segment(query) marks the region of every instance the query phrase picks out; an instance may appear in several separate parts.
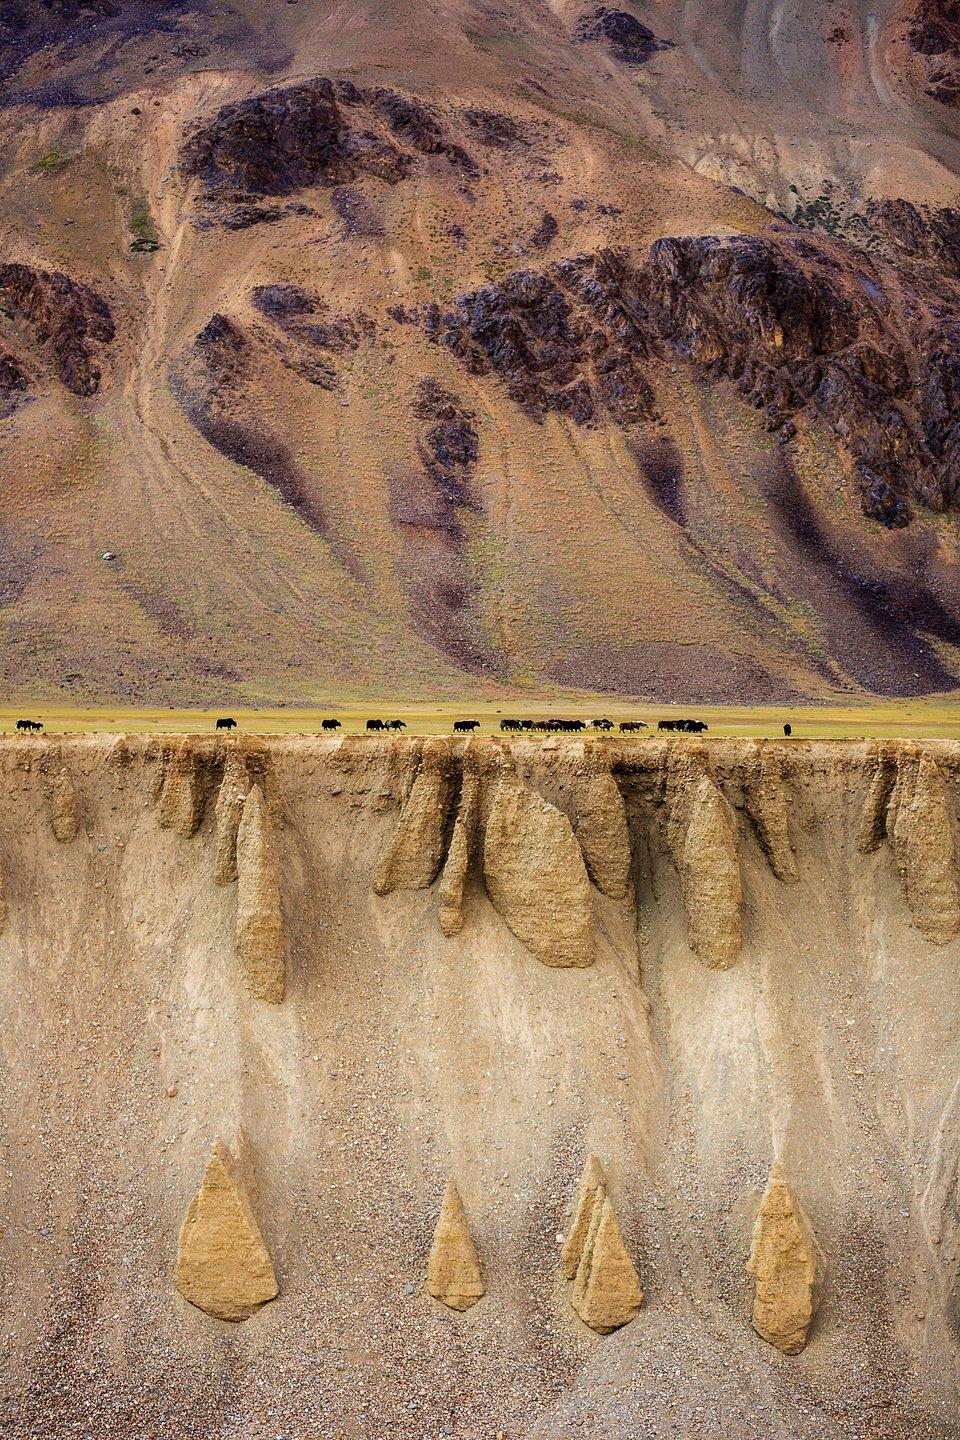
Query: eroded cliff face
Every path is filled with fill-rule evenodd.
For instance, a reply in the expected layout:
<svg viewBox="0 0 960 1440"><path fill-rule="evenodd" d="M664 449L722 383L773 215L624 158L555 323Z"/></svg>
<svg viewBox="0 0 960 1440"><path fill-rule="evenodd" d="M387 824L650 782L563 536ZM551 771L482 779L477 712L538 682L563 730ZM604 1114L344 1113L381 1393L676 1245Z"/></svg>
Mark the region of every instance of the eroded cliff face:
<svg viewBox="0 0 960 1440"><path fill-rule="evenodd" d="M625 741L129 738L0 742L0 869L5 920L0 936L0 1323L3 1435L168 1433L189 1440L338 1427L350 1437L497 1434L677 1437L694 1413L700 1435L764 1440L786 1427L805 1440L957 1436L960 1269L956 1077L960 1058L960 945L954 924L960 745ZM412 1410L396 1375L425 1376Z"/></svg>

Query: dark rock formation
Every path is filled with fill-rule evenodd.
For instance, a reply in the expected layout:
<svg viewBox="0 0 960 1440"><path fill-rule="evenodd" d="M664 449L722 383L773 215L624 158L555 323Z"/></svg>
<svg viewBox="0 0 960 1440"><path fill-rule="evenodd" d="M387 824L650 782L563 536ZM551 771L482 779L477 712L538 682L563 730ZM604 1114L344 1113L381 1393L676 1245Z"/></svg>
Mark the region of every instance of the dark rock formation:
<svg viewBox="0 0 960 1440"><path fill-rule="evenodd" d="M452 504L475 504L467 488L467 480L479 454L478 437L473 422L473 415L465 409L457 398L432 379L424 379L419 385L413 408L417 419L431 422L421 440L419 448L426 469L446 499Z"/></svg>
<svg viewBox="0 0 960 1440"><path fill-rule="evenodd" d="M482 143L492 148L505 149L517 145L528 145L530 141L529 127L507 114L477 107L469 107L462 112L462 118Z"/></svg>
<svg viewBox="0 0 960 1440"><path fill-rule="evenodd" d="M286 197L313 186L344 186L367 173L393 185L408 175L415 160L410 151L443 156L468 175L478 171L470 155L449 137L433 113L419 102L388 89L359 90L352 82L321 78L273 91L224 107L188 139L181 154L182 169L201 180L217 219L230 226L280 217L276 206L264 206L256 197Z"/></svg>
<svg viewBox="0 0 960 1440"><path fill-rule="evenodd" d="M27 391L28 377L20 363L12 354L0 354L0 419L9 415Z"/></svg>
<svg viewBox="0 0 960 1440"><path fill-rule="evenodd" d="M926 93L942 103L953 106L960 105L960 3L956 0L921 0L915 10L909 32L910 43L919 61Z"/></svg>
<svg viewBox="0 0 960 1440"><path fill-rule="evenodd" d="M655 401L640 364L646 357L681 359L704 378L728 378L785 440L794 433L794 417L803 413L829 426L854 461L864 512L885 525L907 524L911 499L939 512L956 504L960 472L960 295L951 282L884 264L844 244L785 229L760 237L662 239L642 262L611 250L564 260L543 270L524 270L457 298L445 313L432 306L415 318L474 374L496 373L513 399L535 417L556 409L587 425L605 414L628 426L653 415ZM949 244L945 221L937 244Z"/></svg>
<svg viewBox="0 0 960 1440"><path fill-rule="evenodd" d="M62 273L35 269L20 263L0 264L0 302L18 321L22 321L61 382L76 395L87 396L96 393L101 384L99 349L114 340L115 328L109 306L94 290ZM8 366L7 375L11 379L14 373Z"/></svg>
<svg viewBox="0 0 960 1440"><path fill-rule="evenodd" d="M645 63L652 55L662 48L670 48L671 42L660 41L650 29L628 12L601 5L581 18L575 30L576 38L583 41L600 41L606 43L615 57L623 63L636 65Z"/></svg>
<svg viewBox="0 0 960 1440"><path fill-rule="evenodd" d="M171 389L186 414L203 436L226 458L246 467L274 488L308 525L328 540L337 559L352 573L357 573L356 559L350 547L331 534L315 486L282 439L265 424L251 401L250 390L258 365L258 347L233 319L215 313L171 374Z"/></svg>
<svg viewBox="0 0 960 1440"><path fill-rule="evenodd" d="M364 339L372 340L376 332L375 323L361 311L356 317L333 315L325 302L292 284L274 284L255 288L251 293L252 305L282 333L273 337L273 342L284 364L312 383L327 389L334 388L336 371L327 356L354 352Z"/></svg>
<svg viewBox="0 0 960 1440"><path fill-rule="evenodd" d="M559 226L555 217L549 212L545 211L539 223L531 234L529 243L536 249L546 249L556 237L559 231Z"/></svg>
<svg viewBox="0 0 960 1440"><path fill-rule="evenodd" d="M421 380L411 408L420 425L416 443L420 466L391 477L390 516L404 536L401 573L415 620L434 645L469 670L483 672L497 669L497 661L486 644L476 611L476 583L468 562L464 524L466 513L481 508L468 483L479 454L479 442L472 415L458 398L432 379Z"/></svg>
<svg viewBox="0 0 960 1440"><path fill-rule="evenodd" d="M339 184L351 181L365 171L393 183L408 173L409 161L397 148L375 134L355 131L346 121L332 81L320 77L300 85L269 92L225 107L187 141L182 154L184 172L199 177L210 192L234 199L239 195L284 196L310 186Z"/></svg>
<svg viewBox="0 0 960 1440"><path fill-rule="evenodd" d="M618 298L621 261L612 255L563 261L544 272L524 270L457 298L448 312L422 317L428 333L445 344L474 374L497 373L505 382L509 394L532 415L541 417L551 410L569 414L579 425L589 423L604 409L619 423L630 424L653 413L653 394L637 361L648 352L644 333Z"/></svg>
<svg viewBox="0 0 960 1440"><path fill-rule="evenodd" d="M466 150L448 137L432 112L422 104L408 97L384 88L375 88L364 95L387 123L393 134L405 145L427 155L441 155L469 175L477 175L478 167Z"/></svg>

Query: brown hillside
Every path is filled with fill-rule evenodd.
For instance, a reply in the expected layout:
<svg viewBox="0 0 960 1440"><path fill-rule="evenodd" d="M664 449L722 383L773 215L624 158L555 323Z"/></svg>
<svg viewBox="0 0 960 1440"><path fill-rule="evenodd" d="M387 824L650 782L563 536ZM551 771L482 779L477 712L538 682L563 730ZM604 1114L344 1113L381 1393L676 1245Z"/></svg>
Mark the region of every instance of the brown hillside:
<svg viewBox="0 0 960 1440"><path fill-rule="evenodd" d="M953 690L960 672L957 537L960 274L957 113L930 67L949 63L956 25L950 5L664 3L624 11L582 3L336 7L320 3L59 3L18 0L0 12L0 673L6 695L138 703L299 703L344 693L414 699L569 689L706 701L924 694Z"/></svg>

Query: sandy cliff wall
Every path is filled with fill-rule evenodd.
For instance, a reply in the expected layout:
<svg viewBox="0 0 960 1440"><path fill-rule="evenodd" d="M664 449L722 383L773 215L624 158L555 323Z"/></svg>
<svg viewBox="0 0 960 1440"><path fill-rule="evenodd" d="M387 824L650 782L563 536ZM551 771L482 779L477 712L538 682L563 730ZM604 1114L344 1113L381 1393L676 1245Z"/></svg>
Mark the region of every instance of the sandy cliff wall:
<svg viewBox="0 0 960 1440"><path fill-rule="evenodd" d="M0 1428L4 1434L203 1437L496 1435L719 1436L954 1436L960 1398L960 947L957 912L960 745L555 742L93 737L71 741L18 738L0 743L0 1008ZM591 1154L602 1192L584 1202L580 1177ZM568 1241L584 1214L572 1276Z"/></svg>

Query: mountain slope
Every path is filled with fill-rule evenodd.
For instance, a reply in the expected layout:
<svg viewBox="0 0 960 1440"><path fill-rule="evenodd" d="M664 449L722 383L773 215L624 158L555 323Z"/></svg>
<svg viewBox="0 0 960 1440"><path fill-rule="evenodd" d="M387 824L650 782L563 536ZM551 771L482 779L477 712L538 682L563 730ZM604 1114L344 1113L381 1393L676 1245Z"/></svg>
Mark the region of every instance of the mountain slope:
<svg viewBox="0 0 960 1440"><path fill-rule="evenodd" d="M960 313L957 118L949 101L950 7L737 5L592 6L560 4L378 6L346 12L323 4L22 4L0 26L0 454L0 673L9 695L145 702L301 701L339 695L488 696L536 686L696 700L921 694L954 689L959 671L956 322Z"/></svg>

